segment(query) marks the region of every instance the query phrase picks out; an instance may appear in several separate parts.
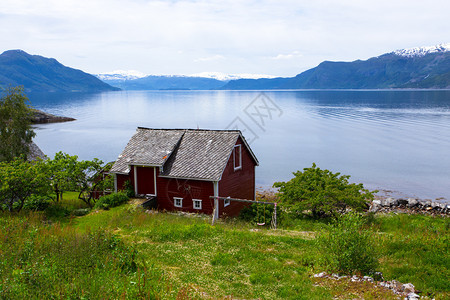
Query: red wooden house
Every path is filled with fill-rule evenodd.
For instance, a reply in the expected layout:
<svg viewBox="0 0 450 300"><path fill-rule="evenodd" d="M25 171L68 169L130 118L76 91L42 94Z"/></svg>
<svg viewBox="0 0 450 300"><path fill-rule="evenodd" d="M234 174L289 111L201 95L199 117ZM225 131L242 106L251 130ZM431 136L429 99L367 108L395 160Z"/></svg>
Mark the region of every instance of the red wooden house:
<svg viewBox="0 0 450 300"><path fill-rule="evenodd" d="M155 196L159 209L174 210L212 214L215 203L209 196L215 196L248 199L255 199L255 167L259 164L257 159L239 130L205 130L183 129L152 129L139 127L109 172L115 175L115 191L124 189L126 181L133 186L137 195ZM239 202L219 201L216 216L224 215L235 216L246 205Z"/></svg>

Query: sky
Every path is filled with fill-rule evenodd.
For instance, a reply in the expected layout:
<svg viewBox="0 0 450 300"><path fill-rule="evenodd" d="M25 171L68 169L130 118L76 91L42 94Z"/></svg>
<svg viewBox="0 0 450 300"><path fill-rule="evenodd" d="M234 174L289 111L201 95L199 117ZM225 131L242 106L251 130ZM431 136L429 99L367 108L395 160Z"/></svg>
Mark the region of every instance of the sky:
<svg viewBox="0 0 450 300"><path fill-rule="evenodd" d="M429 46L450 42L450 0L373 0L264 0L260 1L244 0L219 1L197 0L184 1L118 0L0 0L0 52L13 49L21 49L29 53L54 58L65 65L91 73L99 73L117 70L135 70L148 74L169 74L176 75L208 72L265 74L284 77L293 76L317 65L324 60L335 61L352 61L358 59L366 59L399 49L421 46Z"/></svg>

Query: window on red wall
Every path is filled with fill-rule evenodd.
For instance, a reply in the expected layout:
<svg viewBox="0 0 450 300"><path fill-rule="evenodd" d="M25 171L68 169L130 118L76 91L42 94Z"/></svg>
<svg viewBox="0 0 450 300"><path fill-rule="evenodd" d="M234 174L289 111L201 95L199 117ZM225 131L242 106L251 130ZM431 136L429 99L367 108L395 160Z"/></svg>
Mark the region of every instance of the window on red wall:
<svg viewBox="0 0 450 300"><path fill-rule="evenodd" d="M241 144L237 144L239 145L235 145L233 149L233 156L234 170L237 170L242 168L242 159L241 148Z"/></svg>

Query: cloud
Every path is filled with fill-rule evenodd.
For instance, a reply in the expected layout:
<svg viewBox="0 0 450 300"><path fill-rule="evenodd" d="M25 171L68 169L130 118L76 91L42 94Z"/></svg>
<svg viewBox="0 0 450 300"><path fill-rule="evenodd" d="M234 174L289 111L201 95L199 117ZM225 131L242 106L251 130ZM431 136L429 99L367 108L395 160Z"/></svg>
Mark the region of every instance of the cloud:
<svg viewBox="0 0 450 300"><path fill-rule="evenodd" d="M269 58L276 60L285 60L300 57L304 56L298 51L295 51L288 54L278 54L277 56L271 57Z"/></svg>
<svg viewBox="0 0 450 300"><path fill-rule="evenodd" d="M218 60L224 59L226 58L222 55L212 55L214 56L203 57L195 59L194 62L206 62Z"/></svg>
<svg viewBox="0 0 450 300"><path fill-rule="evenodd" d="M136 69L149 74L189 74L207 71L217 71L227 73L257 73L280 75L293 75L306 68L312 67L324 60L347 60L364 59L397 49L438 44L448 42L450 1L436 0L380 0L376 1L336 0L311 1L307 0L235 0L223 1L203 0L199 1L127 0L92 0L88 1L70 0L2 0L0 20L0 32L3 50L20 48L28 52L56 58L64 64L90 72L98 73L115 69Z"/></svg>

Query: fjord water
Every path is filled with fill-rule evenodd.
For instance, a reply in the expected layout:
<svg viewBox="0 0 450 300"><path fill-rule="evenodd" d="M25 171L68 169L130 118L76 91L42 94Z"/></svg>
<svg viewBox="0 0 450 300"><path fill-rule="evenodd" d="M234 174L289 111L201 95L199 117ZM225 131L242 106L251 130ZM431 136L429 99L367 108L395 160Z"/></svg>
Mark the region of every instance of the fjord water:
<svg viewBox="0 0 450 300"><path fill-rule="evenodd" d="M243 131L259 161L256 178L257 185L270 186L276 181L286 181L292 177L292 172L311 166L314 161L319 167L351 176L351 182L361 182L370 189L385 189L395 191L402 195L434 199L442 197L450 200L450 91L446 90L381 90L371 91L353 90L287 91L126 91L88 94L82 93L49 93L28 95L33 106L49 113L77 118L75 122L36 125L36 142L47 155L52 156L60 150L84 159L99 158L106 162L117 158L138 126L153 128L192 128L213 129L238 128Z"/></svg>

